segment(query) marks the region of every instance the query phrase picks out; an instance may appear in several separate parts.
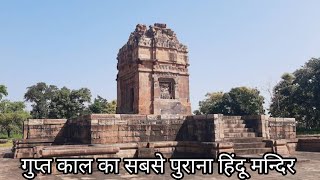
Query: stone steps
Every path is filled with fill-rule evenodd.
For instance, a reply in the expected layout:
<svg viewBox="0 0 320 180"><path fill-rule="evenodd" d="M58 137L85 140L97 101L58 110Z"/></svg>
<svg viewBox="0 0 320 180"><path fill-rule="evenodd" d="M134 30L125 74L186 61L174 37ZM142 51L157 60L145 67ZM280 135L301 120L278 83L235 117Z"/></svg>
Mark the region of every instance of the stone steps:
<svg viewBox="0 0 320 180"><path fill-rule="evenodd" d="M272 148L245 148L243 149L234 149L235 154L238 155L254 154L263 154L267 152L272 152Z"/></svg>
<svg viewBox="0 0 320 180"><path fill-rule="evenodd" d="M272 148L270 147L271 148L266 147L266 143L264 142L262 137L257 137L257 136L254 129L252 128L248 128L247 129L245 120L241 120L241 116L225 116L223 117L224 127L224 133L225 141L234 143L234 151L236 155L258 155L263 154L267 152L272 152Z"/></svg>
<svg viewBox="0 0 320 180"><path fill-rule="evenodd" d="M264 142L251 142L249 143L234 143L234 148L236 149L251 148L264 148L266 147L266 143Z"/></svg>
<svg viewBox="0 0 320 180"><path fill-rule="evenodd" d="M224 118L223 122L226 124L243 124L246 122L244 120L236 119L231 119L225 120Z"/></svg>
<svg viewBox="0 0 320 180"><path fill-rule="evenodd" d="M254 129L250 128L224 128L224 132L225 134L228 133L234 133L249 132L254 132Z"/></svg>
<svg viewBox="0 0 320 180"><path fill-rule="evenodd" d="M246 124L224 124L224 128L245 128L246 126Z"/></svg>
<svg viewBox="0 0 320 180"><path fill-rule="evenodd" d="M256 137L256 133L254 132L241 132L237 133L225 133L225 138L239 138L252 137Z"/></svg>
<svg viewBox="0 0 320 180"><path fill-rule="evenodd" d="M230 119L240 119L243 117L241 116L223 116L223 119L229 120Z"/></svg>
<svg viewBox="0 0 320 180"><path fill-rule="evenodd" d="M239 143L251 143L258 142L262 142L263 138L262 137L258 137L242 138L231 138L233 137L229 138L231 137L223 139L228 142Z"/></svg>

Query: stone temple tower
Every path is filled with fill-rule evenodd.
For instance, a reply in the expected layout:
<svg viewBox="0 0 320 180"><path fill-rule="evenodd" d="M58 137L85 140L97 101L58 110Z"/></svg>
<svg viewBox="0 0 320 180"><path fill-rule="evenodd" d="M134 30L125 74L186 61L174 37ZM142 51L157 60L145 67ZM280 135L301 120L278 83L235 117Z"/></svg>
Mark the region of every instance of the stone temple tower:
<svg viewBox="0 0 320 180"><path fill-rule="evenodd" d="M118 71L117 78L117 113L128 114L178 114L187 115L191 114L191 108L189 94L188 52L187 47L179 42L175 33L170 29L165 24L156 23L148 28L144 25L140 24L137 25L135 31L131 33L128 41L119 51L117 59L118 61L117 67Z"/></svg>

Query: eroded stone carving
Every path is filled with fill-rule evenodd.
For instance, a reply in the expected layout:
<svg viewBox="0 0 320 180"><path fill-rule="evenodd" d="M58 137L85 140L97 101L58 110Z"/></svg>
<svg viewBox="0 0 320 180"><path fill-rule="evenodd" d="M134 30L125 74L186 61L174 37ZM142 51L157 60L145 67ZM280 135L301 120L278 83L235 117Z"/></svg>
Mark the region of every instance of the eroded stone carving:
<svg viewBox="0 0 320 180"><path fill-rule="evenodd" d="M155 23L154 26L149 26L148 30L146 26L142 24L138 24L136 27L135 31L130 34L129 39L126 45L123 46L120 50L120 52L127 51L134 46L140 45L147 46L151 47L153 44L152 45L152 40L154 40L154 43L155 47L159 47L177 49L175 50L186 52L188 51L187 46L184 45L179 42L174 31L166 27L166 24Z"/></svg>
<svg viewBox="0 0 320 180"><path fill-rule="evenodd" d="M173 99L172 92L171 93L172 89L171 91L172 87L172 84L169 82L160 82L160 95L161 99Z"/></svg>

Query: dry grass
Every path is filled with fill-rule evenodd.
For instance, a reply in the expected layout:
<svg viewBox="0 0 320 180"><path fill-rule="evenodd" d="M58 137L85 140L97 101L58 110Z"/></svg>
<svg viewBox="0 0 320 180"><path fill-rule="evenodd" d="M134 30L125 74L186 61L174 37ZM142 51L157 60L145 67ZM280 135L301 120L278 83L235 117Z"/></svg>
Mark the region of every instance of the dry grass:
<svg viewBox="0 0 320 180"><path fill-rule="evenodd" d="M3 144L0 144L1 149L2 148L7 147L12 147L13 145L13 144L12 140L8 140L8 142Z"/></svg>

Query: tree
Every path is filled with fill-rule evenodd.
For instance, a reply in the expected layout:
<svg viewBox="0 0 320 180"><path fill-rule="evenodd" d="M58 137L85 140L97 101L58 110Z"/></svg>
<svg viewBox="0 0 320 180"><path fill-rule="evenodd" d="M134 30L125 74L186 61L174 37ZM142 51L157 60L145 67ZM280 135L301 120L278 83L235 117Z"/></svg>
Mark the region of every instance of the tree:
<svg viewBox="0 0 320 180"><path fill-rule="evenodd" d="M208 93L205 100L199 102L200 112L204 114L212 114L219 113L227 115L252 115L263 114L264 112L263 106L264 100L263 96L261 96L259 91L255 88L241 87L233 88L228 92L226 93L220 92Z"/></svg>
<svg viewBox="0 0 320 180"><path fill-rule="evenodd" d="M11 102L7 100L5 100L0 102L0 126L1 130L6 131L8 137L11 137L11 133L14 132L20 132L22 128L23 124L23 121L29 118L30 118L30 116L28 112L24 110L25 106L23 102Z"/></svg>
<svg viewBox="0 0 320 180"><path fill-rule="evenodd" d="M72 118L89 113L87 106L91 100L91 94L90 90L86 88L82 88L77 90L72 90L65 87L60 89L53 85L47 85L46 83L40 82L33 86L29 87L25 95L25 100L32 103L32 108L31 115L35 118Z"/></svg>
<svg viewBox="0 0 320 180"><path fill-rule="evenodd" d="M115 114L116 112L116 101L114 100L109 103L108 101L100 96L97 96L97 98L95 98L93 103L89 106L89 108L92 113L96 113L100 114L104 113L109 114Z"/></svg>
<svg viewBox="0 0 320 180"><path fill-rule="evenodd" d="M6 86L2 85L0 85L0 100L5 96L9 95L8 94Z"/></svg>
<svg viewBox="0 0 320 180"><path fill-rule="evenodd" d="M194 110L193 113L195 115L201 115L201 111L199 110Z"/></svg>
<svg viewBox="0 0 320 180"><path fill-rule="evenodd" d="M295 112L294 96L296 89L297 86L294 85L293 82L295 78L293 74L287 73L286 73L281 76L282 80L274 87L273 91L273 95L271 101L270 108L270 112L272 116L281 117L294 117L295 115L294 110Z"/></svg>
<svg viewBox="0 0 320 180"><path fill-rule="evenodd" d="M82 88L78 90L71 90L65 87L63 87L54 94L51 100L49 107L49 118L74 118L81 115L88 114L89 112L88 108L86 107L86 103L90 103L91 98L91 94L90 90L86 88Z"/></svg>
<svg viewBox="0 0 320 180"><path fill-rule="evenodd" d="M299 123L298 125L309 129L314 128L320 128L320 90L320 58L312 58L303 66L295 71L291 74L286 73L282 76L282 80L275 86L274 91L274 97L270 106L270 112L272 116L289 117L295 117Z"/></svg>
<svg viewBox="0 0 320 180"><path fill-rule="evenodd" d="M259 90L255 88L242 87L238 87L236 88L232 88L229 93L226 94L227 98L226 97L224 98L225 106L226 106L230 109L229 114L234 115L255 115L264 114L264 110L263 105L264 101L264 97L260 95L260 91Z"/></svg>
<svg viewBox="0 0 320 180"><path fill-rule="evenodd" d="M199 109L201 113L208 114L222 113L224 108L223 105L223 99L224 93L222 92L214 92L212 93L208 93L205 95L206 99L202 101L199 102Z"/></svg>
<svg viewBox="0 0 320 180"><path fill-rule="evenodd" d="M57 87L53 85L48 85L44 82L40 82L35 85L32 86L27 88L28 89L24 96L25 100L31 102L32 104L32 109L31 114L33 118L48 118L49 112L49 106L52 100L53 95L58 91Z"/></svg>

